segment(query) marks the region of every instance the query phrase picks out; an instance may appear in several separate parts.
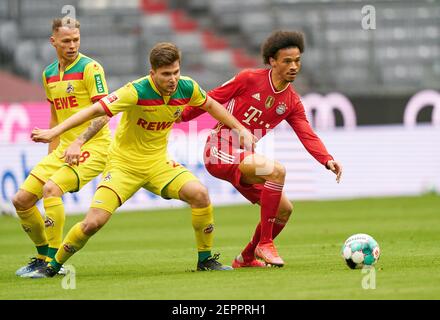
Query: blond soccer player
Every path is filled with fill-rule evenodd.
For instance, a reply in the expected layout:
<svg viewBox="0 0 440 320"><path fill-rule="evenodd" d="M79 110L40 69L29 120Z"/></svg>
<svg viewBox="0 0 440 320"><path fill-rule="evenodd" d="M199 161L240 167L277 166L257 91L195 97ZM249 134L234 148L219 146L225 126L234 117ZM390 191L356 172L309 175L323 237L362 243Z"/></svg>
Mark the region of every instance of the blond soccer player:
<svg viewBox="0 0 440 320"><path fill-rule="evenodd" d="M104 115L113 116L120 112L124 112L109 150L109 158L101 181L95 194L90 208L84 220L73 227L65 237L62 247L48 266L32 273L30 277L34 278L51 277L57 273L62 264L85 245L89 238L107 223L113 212L141 188L145 189L166 199L177 199L187 202L191 207L193 227L197 244L198 254L197 270L231 270L231 267L222 265L218 260L218 255L211 255L214 226L213 210L206 187L186 168L169 157L167 151L167 140L175 120L179 118L185 104L204 109L214 117L237 131L243 144L249 147L253 146L256 138L217 102L206 95L205 91L191 78L180 76L180 52L173 43L158 43L150 53L151 70L149 75L129 83L68 120L49 130L35 129L32 134L33 140L39 142L50 142L57 136L78 125L95 117Z"/></svg>
<svg viewBox="0 0 440 320"><path fill-rule="evenodd" d="M43 266L54 257L61 244L65 219L65 215L63 203L61 196L67 192L76 192L102 172L104 168L111 136L107 123L109 118L105 116L95 120L92 124L88 121L54 139L49 146L48 155L41 160L32 170L13 198L13 203L23 229L35 245L38 253L29 263L16 271L16 275L23 276ZM99 63L79 52L80 42L80 25L78 21L70 18L53 19L50 41L56 51L57 57L56 61L44 69L42 77L44 87L51 109L50 127L54 127L108 94L103 67ZM36 206L37 201L43 197L45 221ZM65 158L75 157L78 162L69 164L65 163Z"/></svg>

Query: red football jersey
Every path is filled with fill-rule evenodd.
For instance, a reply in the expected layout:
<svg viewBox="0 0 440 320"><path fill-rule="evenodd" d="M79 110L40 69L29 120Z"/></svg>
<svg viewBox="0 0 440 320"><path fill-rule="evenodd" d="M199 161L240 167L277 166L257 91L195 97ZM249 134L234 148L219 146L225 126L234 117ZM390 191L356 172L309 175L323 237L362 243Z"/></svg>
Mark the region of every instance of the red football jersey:
<svg viewBox="0 0 440 320"><path fill-rule="evenodd" d="M299 97L291 85L280 91L276 91L272 83L271 76L272 69L259 69L255 70L245 70L239 73L232 79L221 86L212 90L207 94L221 104L227 104L228 111L256 136L260 138L267 134L268 131L276 127L281 121L286 120L293 129L308 152L318 161L324 165L333 158L327 151L323 143L315 133L311 127L306 117L305 110ZM182 121L188 121L205 112L199 108L187 107L182 114ZM215 128L220 138L221 130L228 129L223 123L217 123Z"/></svg>

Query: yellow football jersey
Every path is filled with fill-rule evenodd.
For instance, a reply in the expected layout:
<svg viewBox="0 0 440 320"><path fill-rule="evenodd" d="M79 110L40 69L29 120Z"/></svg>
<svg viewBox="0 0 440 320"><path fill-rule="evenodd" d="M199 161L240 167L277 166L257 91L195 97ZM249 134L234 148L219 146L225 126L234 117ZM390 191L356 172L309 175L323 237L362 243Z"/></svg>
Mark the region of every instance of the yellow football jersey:
<svg viewBox="0 0 440 320"><path fill-rule="evenodd" d="M56 112L58 123L60 123L81 110L92 105L92 104L108 94L108 90L103 69L99 63L84 55L79 53L75 61L66 68L64 72L60 72L57 60L46 68L43 73L43 83L46 93L47 99L53 106ZM90 121L87 122L64 133L60 137L60 143L55 152L60 153L68 146L85 130L89 127ZM86 143L101 144L106 147L110 143L111 133L107 124L90 140Z"/></svg>
<svg viewBox="0 0 440 320"><path fill-rule="evenodd" d="M194 80L188 77L181 76L175 92L170 96L162 96L149 75L127 84L99 101L110 117L120 112L124 112L116 131L114 139L109 149L110 158L129 168L143 168L153 160L167 155L167 147L168 137L175 121L180 115L185 105L200 107L206 102L207 95Z"/></svg>

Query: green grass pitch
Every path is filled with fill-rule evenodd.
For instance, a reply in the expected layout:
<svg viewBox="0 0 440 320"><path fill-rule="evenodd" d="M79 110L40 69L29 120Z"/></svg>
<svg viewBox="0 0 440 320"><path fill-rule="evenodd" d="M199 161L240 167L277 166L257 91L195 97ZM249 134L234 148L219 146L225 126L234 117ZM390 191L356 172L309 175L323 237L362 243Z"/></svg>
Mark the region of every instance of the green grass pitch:
<svg viewBox="0 0 440 320"><path fill-rule="evenodd" d="M14 217L0 216L0 299L212 299L440 299L440 196L428 195L419 197L381 198L339 201L303 201L294 203L294 213L288 225L276 241L280 254L287 264L282 268L254 269L240 269L227 272L191 272L196 263L196 250L189 209L183 209L130 213L117 212L106 226L90 240L88 244L67 263L74 265L76 272L75 289L62 289L63 277L36 280L19 278L14 275L15 270L26 262L35 250ZM221 262L229 264L249 240L259 218L259 207L250 205L215 208L216 226L214 252L221 252ZM375 289L362 289L362 280L367 275L360 270L350 270L340 256L341 246L345 239L355 233L368 233L377 240L381 248L382 255L375 269ZM65 230L81 219L81 216L68 216Z"/></svg>

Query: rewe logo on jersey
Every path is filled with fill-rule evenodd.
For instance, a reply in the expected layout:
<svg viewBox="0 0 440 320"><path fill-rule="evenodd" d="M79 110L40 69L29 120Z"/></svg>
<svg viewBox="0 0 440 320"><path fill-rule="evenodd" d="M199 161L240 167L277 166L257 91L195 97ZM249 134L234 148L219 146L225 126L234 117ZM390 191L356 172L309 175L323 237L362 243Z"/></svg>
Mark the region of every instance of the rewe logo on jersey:
<svg viewBox="0 0 440 320"><path fill-rule="evenodd" d="M146 130L150 130L157 131L166 129L170 127L171 127L174 122L149 122L141 118L139 118L137 122L137 125L141 126L142 128Z"/></svg>
<svg viewBox="0 0 440 320"><path fill-rule="evenodd" d="M58 110L73 108L78 107L78 103L76 97L74 96L67 96L69 97L65 97L55 98L53 101L55 109Z"/></svg>

